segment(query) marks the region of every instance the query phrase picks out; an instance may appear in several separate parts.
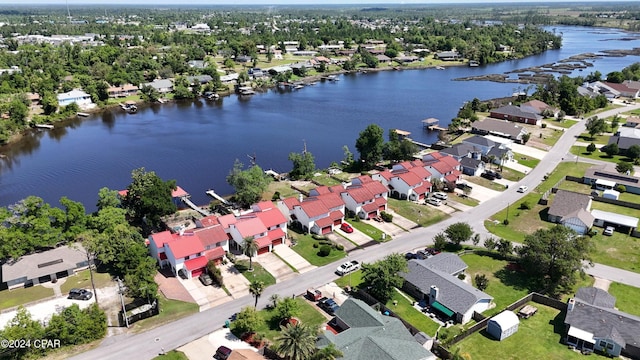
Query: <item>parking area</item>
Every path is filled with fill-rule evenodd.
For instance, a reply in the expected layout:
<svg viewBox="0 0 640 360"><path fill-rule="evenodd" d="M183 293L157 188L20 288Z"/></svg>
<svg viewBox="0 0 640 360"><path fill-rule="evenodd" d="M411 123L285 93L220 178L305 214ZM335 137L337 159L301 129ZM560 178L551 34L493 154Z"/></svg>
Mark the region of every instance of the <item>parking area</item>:
<svg viewBox="0 0 640 360"><path fill-rule="evenodd" d="M337 233L347 238L354 243L358 244L359 245L363 245L371 241L373 239L372 238L355 228L353 228L353 232L348 234L343 231L339 229L333 230Z"/></svg>
<svg viewBox="0 0 640 360"><path fill-rule="evenodd" d="M266 270L272 275L276 278L276 282L281 282L296 276L296 273L281 259L273 253L269 253L262 254L256 257L256 261ZM279 245L275 248L277 249L287 245Z"/></svg>
<svg viewBox="0 0 640 360"><path fill-rule="evenodd" d="M475 183L471 184L472 188L471 192L468 196L475 199L480 203L482 203L495 197L501 194L501 192L484 187Z"/></svg>
<svg viewBox="0 0 640 360"><path fill-rule="evenodd" d="M230 329L224 328L189 343L177 349L177 350L182 352L191 360L212 360L218 346L225 346L232 350L245 349L256 351L258 350L239 339L228 330Z"/></svg>

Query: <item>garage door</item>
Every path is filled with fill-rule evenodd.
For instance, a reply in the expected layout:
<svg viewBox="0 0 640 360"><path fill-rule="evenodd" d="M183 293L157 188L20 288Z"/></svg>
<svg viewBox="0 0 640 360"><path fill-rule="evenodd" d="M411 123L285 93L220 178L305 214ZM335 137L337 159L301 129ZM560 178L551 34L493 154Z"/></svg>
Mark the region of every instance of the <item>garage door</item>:
<svg viewBox="0 0 640 360"><path fill-rule="evenodd" d="M327 234L331 232L332 230L331 226L329 226L322 228L322 229L321 233L323 234Z"/></svg>
<svg viewBox="0 0 640 360"><path fill-rule="evenodd" d="M197 277L202 274L205 270L204 266L203 268L196 269L192 270L191 275L193 277Z"/></svg>
<svg viewBox="0 0 640 360"><path fill-rule="evenodd" d="M338 219L334 220L333 224L337 226L338 226L342 224L342 220L341 219Z"/></svg>
<svg viewBox="0 0 640 360"><path fill-rule="evenodd" d="M381 205L378 210L381 211L385 211L385 205Z"/></svg>
<svg viewBox="0 0 640 360"><path fill-rule="evenodd" d="M269 247L267 246L259 249L258 250L257 254L259 255L264 254L269 252Z"/></svg>
<svg viewBox="0 0 640 360"><path fill-rule="evenodd" d="M274 246L282 244L282 239L277 239L272 241L272 246Z"/></svg>

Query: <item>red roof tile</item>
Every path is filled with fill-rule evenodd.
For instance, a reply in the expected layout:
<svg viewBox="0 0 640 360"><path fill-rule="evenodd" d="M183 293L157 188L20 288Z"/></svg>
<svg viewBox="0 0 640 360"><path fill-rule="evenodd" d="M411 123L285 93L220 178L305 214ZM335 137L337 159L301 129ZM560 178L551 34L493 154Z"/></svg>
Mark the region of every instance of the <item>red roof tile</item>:
<svg viewBox="0 0 640 360"><path fill-rule="evenodd" d="M194 232L201 241L203 247L212 246L220 242L226 241L229 238L221 225L216 225L209 227L195 230Z"/></svg>
<svg viewBox="0 0 640 360"><path fill-rule="evenodd" d="M366 184L363 186L373 194L376 195L381 195L386 193L389 191L387 187L380 182L376 181L372 181L372 182Z"/></svg>
<svg viewBox="0 0 640 360"><path fill-rule="evenodd" d="M214 215L210 215L210 216L205 217L198 220L202 225L202 227L207 227L219 224L221 223L218 221L218 217Z"/></svg>
<svg viewBox="0 0 640 360"><path fill-rule="evenodd" d="M281 211L277 208L273 208L259 212L254 213L262 222L267 228L271 228L271 227L286 223L287 221Z"/></svg>
<svg viewBox="0 0 640 360"><path fill-rule="evenodd" d="M322 229L323 228L330 226L332 223L333 225L333 220L329 217L324 217L315 221L315 224Z"/></svg>
<svg viewBox="0 0 640 360"><path fill-rule="evenodd" d="M184 262L184 265L187 270L191 271L205 267L206 267L208 261L207 257L203 256L198 257L193 259L190 259Z"/></svg>
<svg viewBox="0 0 640 360"><path fill-rule="evenodd" d="M258 209L259 211L263 211L267 210L272 209L275 207L273 203L270 201L262 201L253 205L254 210L255 209Z"/></svg>
<svg viewBox="0 0 640 360"><path fill-rule="evenodd" d="M411 172L415 174L419 177L424 180L429 178L432 174L427 170L423 167L421 166L419 167L414 167L409 170Z"/></svg>
<svg viewBox="0 0 640 360"><path fill-rule="evenodd" d="M168 243L174 241L174 234L173 234L169 231L164 231L158 233L152 234L150 235L151 239L155 244L156 248L160 249L161 248L163 247L165 243Z"/></svg>
<svg viewBox="0 0 640 360"><path fill-rule="evenodd" d="M263 223L260 219L256 217L251 217L253 218L239 219L235 226L238 230L243 239L244 238L255 236L267 232L267 229Z"/></svg>
<svg viewBox="0 0 640 360"><path fill-rule="evenodd" d="M320 200L321 200L328 209L333 209L338 208L344 206L344 203L342 199L339 194L333 193L329 193L316 197Z"/></svg>
<svg viewBox="0 0 640 360"><path fill-rule="evenodd" d="M431 183L427 182L426 182L414 189L415 193L419 195L428 193L431 187Z"/></svg>
<svg viewBox="0 0 640 360"><path fill-rule="evenodd" d="M375 203L377 202L372 202L367 204L366 203L363 207L362 205L362 210L367 213L370 213L375 211L380 207Z"/></svg>
<svg viewBox="0 0 640 360"><path fill-rule="evenodd" d="M430 164L430 166L441 174L445 174L453 170L453 167L449 165L444 162L440 161Z"/></svg>
<svg viewBox="0 0 640 360"><path fill-rule="evenodd" d="M275 228L277 229L270 230L267 235L267 238L271 241L284 238L286 235L283 230L282 228Z"/></svg>
<svg viewBox="0 0 640 360"><path fill-rule="evenodd" d="M457 182L458 178L459 180L460 172L458 171L454 171L453 173L446 176L445 177L446 180L450 182Z"/></svg>
<svg viewBox="0 0 640 360"><path fill-rule="evenodd" d="M364 184L373 181L370 176L366 175L362 175L356 178L359 179L362 184Z"/></svg>
<svg viewBox="0 0 640 360"><path fill-rule="evenodd" d="M387 181L391 179L393 176L392 172L388 170L385 170L378 173L378 175L379 175L386 179Z"/></svg>
<svg viewBox="0 0 640 360"><path fill-rule="evenodd" d="M214 260L222 258L225 254L225 251L223 247L217 247L206 251L204 254L208 260Z"/></svg>
<svg viewBox="0 0 640 360"><path fill-rule="evenodd" d="M224 227L222 228L228 229L231 224L235 224L237 221L236 217L232 214L226 214L228 215L224 215L218 218L219 223Z"/></svg>
<svg viewBox="0 0 640 360"><path fill-rule="evenodd" d="M311 191L315 191L318 195L327 194L331 192L328 186L319 186L314 189Z"/></svg>
<svg viewBox="0 0 640 360"><path fill-rule="evenodd" d="M387 199L386 199L382 197L378 197L377 199L376 197L375 203L378 207L388 204Z"/></svg>
<svg viewBox="0 0 640 360"><path fill-rule="evenodd" d="M300 202L297 197L290 197L283 200L282 200L285 205L290 210L291 210L296 206L300 205Z"/></svg>
<svg viewBox="0 0 640 360"><path fill-rule="evenodd" d="M329 218L334 221L337 220L342 220L344 219L344 215L341 211L337 210L336 211L332 211L329 215Z"/></svg>
<svg viewBox="0 0 640 360"><path fill-rule="evenodd" d="M330 187L329 186L329 190L333 193L335 193L339 194L345 191L345 189L343 185L334 185Z"/></svg>
<svg viewBox="0 0 640 360"><path fill-rule="evenodd" d="M172 197L174 198L185 197L189 195L186 191L179 186L177 186L175 190L172 191Z"/></svg>
<svg viewBox="0 0 640 360"><path fill-rule="evenodd" d="M183 258L199 253L203 252L204 248L200 240L197 236L192 236L184 235L186 236L181 236L176 240L168 243L167 245L171 250L171 252L176 259Z"/></svg>
<svg viewBox="0 0 640 360"><path fill-rule="evenodd" d="M325 204L320 200L316 198L309 198L304 200L300 205L302 209L309 218L312 218L324 214L328 214L329 210Z"/></svg>
<svg viewBox="0 0 640 360"><path fill-rule="evenodd" d="M395 175L404 182L410 187L414 187L418 185L422 182L422 180L419 176L414 173L407 171L402 171L395 174Z"/></svg>
<svg viewBox="0 0 640 360"><path fill-rule="evenodd" d="M368 190L366 186L360 185L354 185L356 186L351 186L347 188L348 194L353 198L355 202L361 204L372 200L376 197L372 192ZM374 183L369 183L365 185L373 184Z"/></svg>
<svg viewBox="0 0 640 360"><path fill-rule="evenodd" d="M263 248L269 246L271 243L271 239L267 236L268 237L263 237L255 239L258 246L258 248Z"/></svg>
<svg viewBox="0 0 640 360"><path fill-rule="evenodd" d="M451 156L445 156L440 159L440 160L445 163L453 167L458 167L460 164L458 160Z"/></svg>
<svg viewBox="0 0 640 360"><path fill-rule="evenodd" d="M413 166L409 161L405 161L398 164L398 165L405 169L407 169L407 170L413 167Z"/></svg>

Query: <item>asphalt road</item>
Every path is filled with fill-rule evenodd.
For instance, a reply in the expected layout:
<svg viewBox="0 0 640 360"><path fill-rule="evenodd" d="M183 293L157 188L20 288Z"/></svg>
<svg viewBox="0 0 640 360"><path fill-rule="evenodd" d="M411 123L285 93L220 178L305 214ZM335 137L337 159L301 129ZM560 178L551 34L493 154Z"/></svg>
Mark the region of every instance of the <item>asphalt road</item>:
<svg viewBox="0 0 640 360"><path fill-rule="evenodd" d="M499 196L483 203L468 211L429 227L414 230L389 242L350 252L349 258L364 262L373 262L392 252L402 253L431 244L435 234L442 231L452 223L463 221L469 223L475 231L485 236L489 234L484 226L484 220L509 204L513 204L526 194L516 192L519 186L526 185L530 191L540 184L546 174L551 172L567 155L577 136L585 130L585 121L582 121L566 131L542 161L523 179L509 188ZM126 334L109 337L97 348L72 358L75 359L139 359L150 359L158 355L163 349L167 351L176 348L210 333L223 326L228 317L245 306L253 305L253 298L248 295L244 297L139 334ZM336 276L333 272L343 259L332 264L313 270L267 288L258 302L259 309L267 305L270 295L275 294L285 296L304 293L307 288L320 286L334 280ZM640 275L613 268L597 265L596 269L599 277L627 283L629 274L635 275L634 283L640 286ZM602 112L598 117L609 117L621 112L640 108L640 104Z"/></svg>

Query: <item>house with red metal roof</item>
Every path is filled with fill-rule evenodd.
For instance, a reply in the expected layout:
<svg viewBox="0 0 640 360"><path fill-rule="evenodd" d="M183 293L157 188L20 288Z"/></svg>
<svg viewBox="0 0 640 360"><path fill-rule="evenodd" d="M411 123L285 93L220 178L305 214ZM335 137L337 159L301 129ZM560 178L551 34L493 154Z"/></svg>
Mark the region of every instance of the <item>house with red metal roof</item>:
<svg viewBox="0 0 640 360"><path fill-rule="evenodd" d="M462 173L461 170L461 166L460 162L450 155L445 155L436 151L435 153L430 153L423 156L423 161L425 169L432 173L431 180L432 182L434 178L448 182L457 183Z"/></svg>
<svg viewBox="0 0 640 360"><path fill-rule="evenodd" d="M389 189L381 183L377 181L373 181L361 183L356 181L352 183L352 185L347 187L345 192L341 194L342 200L344 201L346 208L353 212L363 219L373 218L379 216L381 211L386 211L387 207L387 197Z"/></svg>
<svg viewBox="0 0 640 360"><path fill-rule="evenodd" d="M398 170L392 172L393 176L390 180L389 189L390 187L391 196L400 199L407 199L413 201L420 200L426 198L428 193L431 192L432 184L428 181L416 174L416 172L422 172L420 171L410 171L414 169L421 169L428 173L424 168L414 168L410 170Z"/></svg>
<svg viewBox="0 0 640 360"><path fill-rule="evenodd" d="M333 231L335 225L339 226L344 219L344 205L337 202L336 194L320 190L324 195L309 197L305 199L292 197L279 201L278 206L281 211L286 214L292 223L299 223L302 229L308 233L325 234Z"/></svg>
<svg viewBox="0 0 640 360"><path fill-rule="evenodd" d="M261 253L273 250L273 247L277 245L284 244L287 232L287 219L276 205L269 201L264 201L252 206L255 215L260 219L267 229L267 236L270 240L270 247L258 252Z"/></svg>

